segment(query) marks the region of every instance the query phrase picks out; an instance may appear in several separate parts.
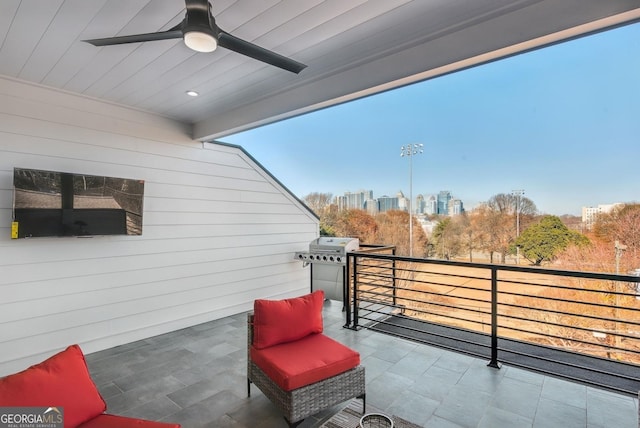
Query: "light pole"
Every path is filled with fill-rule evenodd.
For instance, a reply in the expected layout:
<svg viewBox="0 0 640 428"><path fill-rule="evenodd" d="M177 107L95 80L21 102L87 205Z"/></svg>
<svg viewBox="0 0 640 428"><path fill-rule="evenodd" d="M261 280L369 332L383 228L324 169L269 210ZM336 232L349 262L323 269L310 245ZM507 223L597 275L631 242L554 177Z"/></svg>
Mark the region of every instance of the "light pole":
<svg viewBox="0 0 640 428"><path fill-rule="evenodd" d="M512 193L516 198L516 241L519 236L520 222L520 213L521 197L524 193L524 190L520 189L521 190L513 190ZM519 265L519 247L520 246L516 245L516 264Z"/></svg>
<svg viewBox="0 0 640 428"><path fill-rule="evenodd" d="M409 182L410 186L409 193L409 207L408 205L409 213L409 256L413 258L413 233L412 210L412 197L413 199L412 190L412 160L415 155L423 153L423 144L414 143L401 146L401 157L409 157Z"/></svg>

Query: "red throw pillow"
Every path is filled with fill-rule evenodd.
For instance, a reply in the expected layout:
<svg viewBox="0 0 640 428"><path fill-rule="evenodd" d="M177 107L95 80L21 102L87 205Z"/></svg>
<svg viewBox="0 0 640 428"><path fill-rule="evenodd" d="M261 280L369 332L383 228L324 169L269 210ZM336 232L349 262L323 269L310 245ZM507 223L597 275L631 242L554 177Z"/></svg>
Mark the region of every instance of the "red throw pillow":
<svg viewBox="0 0 640 428"><path fill-rule="evenodd" d="M295 298L280 300L273 300L259 299L254 302L253 336L253 346L260 349L282 343L294 341L315 333L321 333L323 329L322 311L325 291L319 290L310 294Z"/></svg>
<svg viewBox="0 0 640 428"><path fill-rule="evenodd" d="M91 378L82 351L78 345L72 345L63 351L38 364L32 366L21 372L0 379L0 406L41 407L59 407L63 408L65 428L73 428L103 413L106 409L106 405Z"/></svg>

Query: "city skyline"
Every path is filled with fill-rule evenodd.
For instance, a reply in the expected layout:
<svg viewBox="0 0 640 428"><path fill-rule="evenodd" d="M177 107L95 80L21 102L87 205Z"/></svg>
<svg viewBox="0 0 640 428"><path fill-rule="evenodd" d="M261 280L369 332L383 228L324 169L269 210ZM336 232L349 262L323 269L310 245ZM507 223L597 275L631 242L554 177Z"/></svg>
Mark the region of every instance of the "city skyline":
<svg viewBox="0 0 640 428"><path fill-rule="evenodd" d="M514 189L525 189L525 196L533 201L541 213L559 215L568 214L580 216L582 207L639 201L640 197L637 175L639 166L640 104L640 45L640 23L577 39L317 111L226 137L222 141L242 146L299 198L313 192L337 194L373 188L381 195L394 195L401 189L407 196L410 180L408 159L401 157L401 146L411 143L423 143L425 152L412 159L413 200L419 194L436 194L442 189L455 189L456 196L470 209L499 193L509 193Z"/></svg>
<svg viewBox="0 0 640 428"><path fill-rule="evenodd" d="M400 190L394 195L381 195L376 197L374 190L368 190L362 189L355 192L345 192L341 195L332 195L332 199L331 203L337 205L338 210L347 209L362 209L372 214L389 210L398 210L409 211L409 196ZM442 190L435 194L423 194L419 193L414 195L411 207L414 214L430 214L451 215L460 214L465 211L464 202L453 195L451 191L446 190ZM370 203L375 203L375 206L371 206Z"/></svg>

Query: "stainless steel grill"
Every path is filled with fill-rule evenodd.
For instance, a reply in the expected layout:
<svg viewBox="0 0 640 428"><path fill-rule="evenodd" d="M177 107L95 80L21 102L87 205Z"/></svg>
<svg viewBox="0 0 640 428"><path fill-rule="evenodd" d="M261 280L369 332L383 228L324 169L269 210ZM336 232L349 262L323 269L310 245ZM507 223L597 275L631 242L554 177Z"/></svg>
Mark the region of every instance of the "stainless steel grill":
<svg viewBox="0 0 640 428"><path fill-rule="evenodd" d="M311 264L311 291L323 289L326 298L334 300L343 301L344 297L346 254L359 249L359 240L354 238L321 237L314 240L310 243L308 252L296 252L294 258L307 264Z"/></svg>

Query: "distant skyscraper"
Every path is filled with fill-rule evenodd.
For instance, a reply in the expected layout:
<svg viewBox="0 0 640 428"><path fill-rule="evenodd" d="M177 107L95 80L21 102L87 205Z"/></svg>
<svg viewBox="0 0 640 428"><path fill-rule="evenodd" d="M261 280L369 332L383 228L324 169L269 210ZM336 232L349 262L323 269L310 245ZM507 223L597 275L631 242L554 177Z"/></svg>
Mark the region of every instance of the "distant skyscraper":
<svg viewBox="0 0 640 428"><path fill-rule="evenodd" d="M426 206L425 213L430 215L437 214L437 200L435 196L431 195L428 199L426 203Z"/></svg>
<svg viewBox="0 0 640 428"><path fill-rule="evenodd" d="M426 205L425 200L423 195L419 194L416 198L415 213L420 214L424 214L426 210Z"/></svg>
<svg viewBox="0 0 640 428"><path fill-rule="evenodd" d="M378 201L375 199L367 199L365 202L365 210L366 210L368 214L373 215L377 214L379 211Z"/></svg>
<svg viewBox="0 0 640 428"><path fill-rule="evenodd" d="M453 216L454 215L458 215L463 213L464 211L463 202L459 199L451 199L449 202L448 211L449 215Z"/></svg>
<svg viewBox="0 0 640 428"><path fill-rule="evenodd" d="M384 212L390 210L397 210L399 209L398 198L396 197L390 197L385 195L385 196L380 197L376 200L378 200L378 206L379 212Z"/></svg>
<svg viewBox="0 0 640 428"><path fill-rule="evenodd" d="M440 191L437 197L437 210L436 214L443 215L449 215L449 202L452 198L450 191Z"/></svg>
<svg viewBox="0 0 640 428"><path fill-rule="evenodd" d="M368 191L362 190L358 192L345 192L343 196L336 196L336 202L338 205L340 210L351 209L365 209L365 201L373 198L373 191L371 190Z"/></svg>

